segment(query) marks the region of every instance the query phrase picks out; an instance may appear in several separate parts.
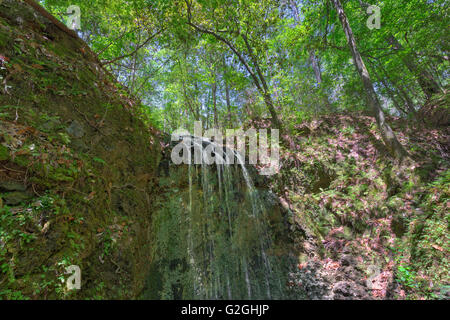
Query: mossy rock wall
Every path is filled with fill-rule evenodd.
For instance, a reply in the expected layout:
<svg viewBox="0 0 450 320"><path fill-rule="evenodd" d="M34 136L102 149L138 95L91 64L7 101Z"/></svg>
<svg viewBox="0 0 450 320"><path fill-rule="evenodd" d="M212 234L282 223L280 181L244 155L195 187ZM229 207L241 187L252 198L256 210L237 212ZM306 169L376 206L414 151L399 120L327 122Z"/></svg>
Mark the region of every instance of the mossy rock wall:
<svg viewBox="0 0 450 320"><path fill-rule="evenodd" d="M155 189L155 175L160 153L157 133L146 121L142 107L130 98L127 93L101 66L95 56L80 39L75 39L42 16L24 2L7 0L0 2L0 81L5 83L0 90L0 184L15 183L23 186L20 190L0 188L0 299L26 298L35 299L68 298L136 298L142 289L150 258L150 227ZM68 291L63 281L69 276L63 273L68 265L79 265L82 276L81 290ZM14 195L21 201L10 201Z"/></svg>

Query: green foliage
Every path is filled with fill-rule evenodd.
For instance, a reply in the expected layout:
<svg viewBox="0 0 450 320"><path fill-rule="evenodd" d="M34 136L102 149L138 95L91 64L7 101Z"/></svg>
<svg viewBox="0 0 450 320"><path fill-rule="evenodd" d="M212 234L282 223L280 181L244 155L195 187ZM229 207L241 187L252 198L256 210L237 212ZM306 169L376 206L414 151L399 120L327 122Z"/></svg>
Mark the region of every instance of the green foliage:
<svg viewBox="0 0 450 320"><path fill-rule="evenodd" d="M81 36L98 56L92 57L62 41L39 40L12 28L4 17L0 19L0 70L1 94L0 117L9 123L31 125L40 132L29 133L19 146L12 148L13 135L1 132L0 159L25 170L29 184L49 191L13 208L0 204L0 297L10 299L41 297L50 291L51 297L71 297L62 286L62 267L81 261L84 250L96 257L91 270L103 269L97 259L114 259L117 252L123 248L116 244L118 231L112 228L118 215L110 208L116 204L141 209L149 203L136 205L138 193L114 184L128 166L116 163L117 154L109 158L109 153L75 153L71 148L77 141L65 131L68 118L79 118L99 135L114 139L123 134L125 145L144 147L149 143L143 132L156 127L167 134L180 127L191 129L194 121L202 120L205 128L216 126L226 128L265 124L264 119L271 117L266 102L271 99L286 128L282 153L284 170L273 188L284 197L287 185L295 219L309 233L322 240L341 227L340 240L351 241L355 237L364 242L373 237L387 248L393 229L388 222L398 218L401 232L392 248L395 257L394 276L411 297L438 297L437 288L448 288L449 217L448 213L449 171L434 171L435 167L449 167L442 159L446 151L436 142L441 155L410 142L418 138L415 132L401 135L420 164L416 171L400 170L376 150L378 135L375 122L322 124L320 119L338 118L340 114L367 114L364 88L355 70L345 35L330 1L220 0L213 1L197 0L177 1L155 0L41 0L41 4L62 21L67 19L66 10L69 5L79 5L81 9ZM218 181L210 176L210 185L196 180L195 197L188 210L186 171L173 178L180 183L168 192L161 177L158 191L166 191L152 217L152 270L156 270L151 282L161 299L212 297L215 283L225 281L214 276L255 262L251 252L255 251L259 233L252 219L248 205L252 195L233 194L237 201L225 201L205 188L218 189ZM368 16L361 1L341 1L377 94L387 114L399 116L410 126L428 100L424 79L435 81L441 91L448 86L448 5L445 0L369 1L381 7L382 29L369 30L365 24ZM45 239L40 217L45 215L56 229L57 244L64 243L64 249L52 251L51 262L36 271L35 261L50 261L39 245ZM93 298L106 297L112 284L95 279L97 286L88 290ZM237 277L231 280L239 297L246 297L245 279ZM116 122L127 121L129 115L132 123L146 124L120 127L136 133L114 132ZM17 88L25 92L32 87L32 94L9 98L8 89ZM248 214L233 218L231 227L224 214L241 210ZM94 111L86 115L76 109L79 103L90 104ZM202 282L199 287L191 258L200 267ZM101 61L112 76L96 70L95 58ZM322 126L320 135L303 124L317 122ZM33 25L41 35L46 26L38 21ZM215 261L208 260L209 248L214 245ZM199 246L194 248L185 240L191 236ZM95 248L90 248L93 235L99 234ZM82 202L83 212L70 212ZM327 251L320 242L318 251L324 255ZM131 95L143 103L135 107ZM110 84L112 78L118 79L123 85ZM105 118L111 120L110 127L103 127ZM90 220L89 231L80 227ZM232 231L237 235L227 238L224 234ZM120 283L116 289L126 291ZM141 158L139 166L149 159ZM254 273L253 282L261 276ZM368 255L377 255L371 248Z"/></svg>
<svg viewBox="0 0 450 320"><path fill-rule="evenodd" d="M238 2L221 1L154 1L94 0L59 1L48 0L40 2L56 16L64 20L66 8L70 5L77 5L81 7L82 35L103 61L110 61L122 57L107 67L147 105L150 123L167 132L182 127L190 128L194 120L202 120L206 127L211 127L216 117L220 127L238 127L251 118L270 117L248 67L258 78L260 73L267 83L268 91L288 127L300 119L307 120L314 115L347 110L354 112L367 110L363 87L352 63L344 34L330 2L305 0L288 2L243 0ZM366 25L368 16L364 2L358 1L345 2L344 8L364 59L379 97L386 101L385 108L390 112L412 120L411 110L406 110L403 105L412 103L411 109L424 103L425 97L420 81L427 71L441 87L447 84L445 73L448 64L443 57L448 39L444 21L449 9L444 0L434 1L417 0L406 2L391 0L371 3L381 7L381 29L370 30ZM387 40L392 36L401 44L403 50L396 50ZM210 33L201 32L188 23L218 34L225 42ZM313 57L317 63L321 80L320 84L312 64ZM244 40L244 34L248 42L248 47Z"/></svg>
<svg viewBox="0 0 450 320"><path fill-rule="evenodd" d="M411 266L399 265L397 269L397 278L399 282L400 283L407 288L411 289L415 289L419 287L415 279L416 275L414 271L412 271Z"/></svg>

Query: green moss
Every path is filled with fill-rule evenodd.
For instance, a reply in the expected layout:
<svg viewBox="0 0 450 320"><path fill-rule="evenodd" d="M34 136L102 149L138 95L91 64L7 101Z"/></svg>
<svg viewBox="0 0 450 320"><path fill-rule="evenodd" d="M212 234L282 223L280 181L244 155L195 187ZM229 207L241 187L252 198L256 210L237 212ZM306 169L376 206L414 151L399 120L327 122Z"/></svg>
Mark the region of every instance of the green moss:
<svg viewBox="0 0 450 320"><path fill-rule="evenodd" d="M9 150L8 148L2 145L0 145L0 161L8 160L10 159L10 155Z"/></svg>
<svg viewBox="0 0 450 320"><path fill-rule="evenodd" d="M30 162L30 160L27 156L23 155L19 155L14 158L13 162L18 165L23 167L27 167Z"/></svg>
<svg viewBox="0 0 450 320"><path fill-rule="evenodd" d="M4 22L0 17L0 48L7 46L1 53L11 59L9 63L21 65L23 72L10 80L15 89L0 107L0 113L10 115L6 119L14 129L2 135L2 142L9 145L19 138L26 145L35 144L34 148L12 160L6 147L0 145L0 161L8 160L29 170L18 169L27 173L28 192L34 191L32 201L19 203L13 212L0 212L0 238L6 249L0 251L0 298L62 299L123 298L136 297L142 289L150 260L150 219L153 209L148 197L149 184L135 180L137 175L148 175L153 182L159 151L157 142L150 147L148 130L138 117L131 120L130 112L122 107L126 101L118 94L93 85L101 79L96 71L81 55L80 45L63 33L54 34L51 29L47 29L54 41L39 42L40 24L33 16L27 16L22 28L1 26ZM96 133L88 124L79 145L69 145L63 129L75 119L81 122L83 118L98 122L96 115L105 116L105 126L101 128L102 133L108 133L108 150L100 143L94 143ZM64 282L64 267L72 264L80 265L82 271L82 290L66 292ZM33 37L51 54L41 55L24 40L25 51L10 41L12 34L26 34ZM30 127L37 129L31 134L20 134L21 130ZM11 275L12 282L4 281L3 274ZM124 133L133 144L133 149L127 145ZM81 154L86 149L83 145L89 146L89 154ZM13 122L17 111L20 116L18 122ZM33 63L43 65L43 69L33 67ZM20 100L20 106L10 104ZM73 65L75 70L64 68ZM127 131L133 125L134 132ZM18 8L23 4L16 1ZM101 256L106 262L99 262ZM135 152L135 148L144 152Z"/></svg>
<svg viewBox="0 0 450 320"><path fill-rule="evenodd" d="M0 47L6 47L8 42L9 37L10 38L7 34L3 33L3 31L1 31L0 34Z"/></svg>
<svg viewBox="0 0 450 320"><path fill-rule="evenodd" d="M51 178L57 181L62 181L69 182L74 181L74 178L73 178L69 176L63 174L65 173L58 172L51 175Z"/></svg>

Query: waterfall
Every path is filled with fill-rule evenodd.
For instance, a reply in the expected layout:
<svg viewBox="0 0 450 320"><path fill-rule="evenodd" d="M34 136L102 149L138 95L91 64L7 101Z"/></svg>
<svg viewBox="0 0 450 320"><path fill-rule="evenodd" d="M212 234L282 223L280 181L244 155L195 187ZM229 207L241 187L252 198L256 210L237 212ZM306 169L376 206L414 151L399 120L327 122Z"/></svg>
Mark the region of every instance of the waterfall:
<svg viewBox="0 0 450 320"><path fill-rule="evenodd" d="M217 161L210 166L205 163L171 166L171 176L168 181L177 181L181 186L183 180L187 182L187 190L170 191L168 198L157 213L154 222L155 236L154 259L161 274L161 298L166 299L176 298L191 299L278 299L287 298L286 286L289 263L279 252L283 250L276 246L274 240L277 236L270 218L277 214L269 205L263 202L242 156L235 150L226 149L227 156L232 155L236 160L235 164ZM203 138L187 140L186 146L191 160L196 148L203 150L204 145L214 145L215 150L223 147ZM152 290L158 290L156 283Z"/></svg>

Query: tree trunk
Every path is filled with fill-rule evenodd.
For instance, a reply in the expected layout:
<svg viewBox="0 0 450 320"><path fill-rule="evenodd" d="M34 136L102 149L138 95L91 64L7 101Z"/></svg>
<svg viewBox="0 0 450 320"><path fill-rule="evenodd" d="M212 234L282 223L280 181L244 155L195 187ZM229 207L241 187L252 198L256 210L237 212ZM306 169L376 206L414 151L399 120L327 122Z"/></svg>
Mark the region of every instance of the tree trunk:
<svg viewBox="0 0 450 320"><path fill-rule="evenodd" d="M141 40L141 32L139 32L138 35L138 41L136 45L135 52L133 56L132 69L132 73L130 91L133 95L134 93L135 84L136 78L136 68L137 64L138 48L139 44Z"/></svg>
<svg viewBox="0 0 450 320"><path fill-rule="evenodd" d="M322 76L320 68L317 57L316 56L313 49L309 49L309 57L316 79L316 80L320 87L320 85L322 81ZM300 22L300 17L297 5L295 1L296 0L290 0L290 4L294 14L295 21L298 23Z"/></svg>
<svg viewBox="0 0 450 320"><path fill-rule="evenodd" d="M422 90L427 98L430 98L432 95L440 92L440 86L435 80L432 74L427 70L418 66L415 62L414 57L410 56L403 56L402 59L403 62L411 73L415 76ZM398 51L405 50L402 46L394 36L390 35L388 38L388 43L392 46L394 50Z"/></svg>
<svg viewBox="0 0 450 320"><path fill-rule="evenodd" d="M247 35L242 34L241 36L245 43L252 62L256 71L257 77L257 87L260 92L263 96L265 103L268 108L272 118L272 122L276 128L281 129L281 123L278 117L278 115L275 109L268 85L256 59L256 58L246 36Z"/></svg>
<svg viewBox="0 0 450 320"><path fill-rule="evenodd" d="M415 114L416 114L416 110L413 102L408 94L405 90L405 89L389 76L389 74L380 63L378 67L382 70L385 75L386 79L396 88L410 113Z"/></svg>
<svg viewBox="0 0 450 320"><path fill-rule="evenodd" d="M227 124L228 126L232 126L232 122L231 107L230 94L230 90L227 78L224 76L225 87L225 91L227 110Z"/></svg>
<svg viewBox="0 0 450 320"><path fill-rule="evenodd" d="M267 84L251 47L248 42L247 38L243 33L241 36L245 43L254 68L252 68L239 50L234 46L232 42L218 33L212 30L204 28L195 24L191 21L192 17L191 9L191 4L186 1L187 9L188 25L189 25L199 32L211 35L229 47L249 73L255 85L262 96L267 107L271 115L271 122L275 128L281 129L282 126L272 100Z"/></svg>
<svg viewBox="0 0 450 320"><path fill-rule="evenodd" d="M367 69L358 50L355 38L341 3L340 0L332 0L333 3L336 9L347 39L348 44L353 57L354 63L360 76L361 77L366 94L367 102L374 114L384 142L391 154L400 159L407 155L405 150L398 140L391 128L385 120L385 116L375 91Z"/></svg>
<svg viewBox="0 0 450 320"><path fill-rule="evenodd" d="M322 75L319 63L319 60L315 53L313 49L309 49L309 59L315 75L316 81L318 85L319 88L321 88L322 79ZM294 17L297 23L301 22L300 21L300 17L297 5L295 1L296 0L290 0L290 4L294 14ZM326 106L329 107L330 105L329 100L327 95L324 95L323 101Z"/></svg>
<svg viewBox="0 0 450 320"><path fill-rule="evenodd" d="M314 71L317 83L320 85L322 82L322 76L318 61L318 60L313 50L311 50L310 49L309 54L310 61Z"/></svg>
<svg viewBox="0 0 450 320"><path fill-rule="evenodd" d="M195 105L194 104L196 115L196 121L200 121L201 115L201 101L200 103L197 99L194 103ZM195 80L194 85L195 93L197 96L198 88L198 84Z"/></svg>
<svg viewBox="0 0 450 320"><path fill-rule="evenodd" d="M216 128L218 127L218 123L217 106L217 99L216 95L217 91L217 85L215 79L212 85L212 93L213 107L214 119L213 117L214 123L214 128Z"/></svg>
<svg viewBox="0 0 450 320"><path fill-rule="evenodd" d="M322 75L318 58L312 49L309 53L310 54L309 58L314 71L317 83L320 89L322 89ZM323 103L324 103L326 107L330 107L330 103L328 97L324 92L320 92L323 97Z"/></svg>
<svg viewBox="0 0 450 320"><path fill-rule="evenodd" d="M200 121L200 113L198 108L195 108L195 105L194 107L190 97L188 95L186 91L186 87L185 83L184 78L183 78L182 82L183 94L184 99L186 104L189 108L190 111L194 117L194 118L196 121ZM183 77L185 76L183 75L181 76Z"/></svg>
<svg viewBox="0 0 450 320"><path fill-rule="evenodd" d="M375 75L379 82L381 82L386 89L390 98L393 102L397 110L406 115L411 115L416 116L416 113L412 103L409 98L405 101L400 91L392 80L386 74L386 78L382 77L376 70L378 65L372 64L373 71ZM407 109L405 110L400 104L403 102ZM401 99L399 104L397 98ZM390 81L391 87L389 84ZM383 68L380 69L384 70Z"/></svg>
<svg viewBox="0 0 450 320"><path fill-rule="evenodd" d="M381 77L377 76L376 72L375 74L380 82L381 82L387 91L389 96L391 99L396 109L400 112L406 115L408 115L410 112L402 108L397 100L397 96L395 92L390 87L386 80Z"/></svg>

